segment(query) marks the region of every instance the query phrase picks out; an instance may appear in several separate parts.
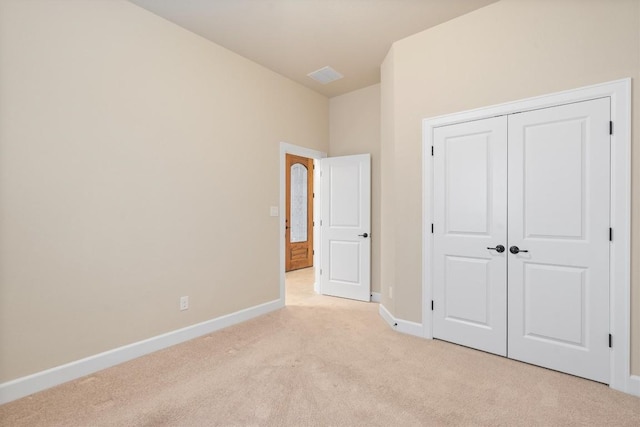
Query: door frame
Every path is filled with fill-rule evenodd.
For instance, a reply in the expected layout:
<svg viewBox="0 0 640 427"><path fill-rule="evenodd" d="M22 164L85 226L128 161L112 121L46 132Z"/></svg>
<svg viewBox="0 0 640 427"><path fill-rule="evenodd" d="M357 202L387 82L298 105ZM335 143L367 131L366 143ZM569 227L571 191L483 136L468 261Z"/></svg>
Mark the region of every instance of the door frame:
<svg viewBox="0 0 640 427"><path fill-rule="evenodd" d="M318 159L327 157L326 153L284 142L280 142L279 149L280 172L279 199L279 275L280 281L279 302L280 306L285 307L285 249L286 185L286 154L290 154L314 159L314 165ZM317 167L313 170L314 176L314 187L315 199L313 205L313 217L315 222L319 223L321 196L319 177L319 168ZM314 267L320 264L320 250L319 246L320 238L320 227L313 227L313 263ZM318 293L320 292L319 268L316 268L314 279L314 291Z"/></svg>
<svg viewBox="0 0 640 427"><path fill-rule="evenodd" d="M433 220L433 159L431 154L434 128L442 126L533 110L606 97L611 98L611 119L615 125L611 140L611 188L610 219L613 230L613 240L610 247L610 331L613 336L610 361L610 388L640 396L640 376L632 376L630 372L630 284L631 170L631 78L604 83L451 114L424 119L422 124L423 138L422 180L423 186L422 231L422 309L423 337L433 339L433 315L431 310L432 290L432 260L433 240L431 232L431 224Z"/></svg>

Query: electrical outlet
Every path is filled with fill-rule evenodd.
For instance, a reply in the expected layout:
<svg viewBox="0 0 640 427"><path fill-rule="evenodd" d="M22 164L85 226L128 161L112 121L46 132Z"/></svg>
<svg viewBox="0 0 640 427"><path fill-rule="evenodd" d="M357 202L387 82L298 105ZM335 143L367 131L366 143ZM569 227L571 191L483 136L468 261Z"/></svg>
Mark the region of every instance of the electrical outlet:
<svg viewBox="0 0 640 427"><path fill-rule="evenodd" d="M189 297L187 296L184 296L180 297L180 309L181 311L186 310L189 308Z"/></svg>
<svg viewBox="0 0 640 427"><path fill-rule="evenodd" d="M393 297L393 287L391 286L389 286L388 291L388 295L391 300Z"/></svg>

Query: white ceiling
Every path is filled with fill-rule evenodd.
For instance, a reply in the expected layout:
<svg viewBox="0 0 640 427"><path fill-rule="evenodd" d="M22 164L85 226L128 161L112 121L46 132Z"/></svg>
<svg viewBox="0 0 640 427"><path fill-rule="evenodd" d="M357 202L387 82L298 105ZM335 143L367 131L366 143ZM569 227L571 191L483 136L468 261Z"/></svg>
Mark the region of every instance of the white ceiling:
<svg viewBox="0 0 640 427"><path fill-rule="evenodd" d="M497 0L129 0L134 3L160 16L310 88L328 97L332 97L380 82L379 67L393 42L492 3ZM344 75L343 79L324 85L313 81L307 74L328 65Z"/></svg>

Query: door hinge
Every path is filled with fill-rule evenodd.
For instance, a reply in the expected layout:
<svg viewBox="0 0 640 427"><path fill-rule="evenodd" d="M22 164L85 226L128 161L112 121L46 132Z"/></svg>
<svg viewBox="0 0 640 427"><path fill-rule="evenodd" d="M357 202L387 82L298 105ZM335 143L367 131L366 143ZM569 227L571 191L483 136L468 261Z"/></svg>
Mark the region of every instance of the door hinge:
<svg viewBox="0 0 640 427"><path fill-rule="evenodd" d="M312 255L315 255L315 250L312 250Z"/></svg>
<svg viewBox="0 0 640 427"><path fill-rule="evenodd" d="M609 228L609 241L612 241L613 239L613 233L612 228Z"/></svg>
<svg viewBox="0 0 640 427"><path fill-rule="evenodd" d="M323 224L323 222L321 219L320 221L320 226L324 225Z"/></svg>
<svg viewBox="0 0 640 427"><path fill-rule="evenodd" d="M320 269L320 275L322 275L322 269Z"/></svg>
<svg viewBox="0 0 640 427"><path fill-rule="evenodd" d="M434 300L431 300L431 310L434 311Z"/></svg>
<svg viewBox="0 0 640 427"><path fill-rule="evenodd" d="M434 225L432 222L431 227L431 233L434 234Z"/></svg>
<svg viewBox="0 0 640 427"><path fill-rule="evenodd" d="M612 334L609 334L609 348L612 348Z"/></svg>
<svg viewBox="0 0 640 427"><path fill-rule="evenodd" d="M610 121L609 124L609 134L612 135L613 135L613 121Z"/></svg>
<svg viewBox="0 0 640 427"><path fill-rule="evenodd" d="M434 146L432 146L431 149L431 155L434 156Z"/></svg>

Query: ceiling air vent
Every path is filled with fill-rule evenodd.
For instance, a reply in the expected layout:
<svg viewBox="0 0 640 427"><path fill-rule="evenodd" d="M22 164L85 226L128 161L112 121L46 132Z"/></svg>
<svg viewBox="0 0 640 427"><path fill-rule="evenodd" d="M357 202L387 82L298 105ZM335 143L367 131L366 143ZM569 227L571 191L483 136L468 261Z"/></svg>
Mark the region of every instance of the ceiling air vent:
<svg viewBox="0 0 640 427"><path fill-rule="evenodd" d="M326 66L313 72L307 75L318 82L323 84L327 84L336 80L343 78L344 76L329 66Z"/></svg>

